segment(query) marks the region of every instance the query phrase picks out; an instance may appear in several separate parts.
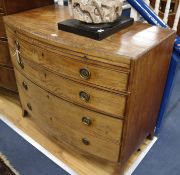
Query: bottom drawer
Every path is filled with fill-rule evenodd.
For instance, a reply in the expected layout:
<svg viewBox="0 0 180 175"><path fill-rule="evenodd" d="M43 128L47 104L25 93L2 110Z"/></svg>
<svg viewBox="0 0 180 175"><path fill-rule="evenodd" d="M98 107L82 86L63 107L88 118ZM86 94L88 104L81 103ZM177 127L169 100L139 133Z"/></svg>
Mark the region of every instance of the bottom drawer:
<svg viewBox="0 0 180 175"><path fill-rule="evenodd" d="M14 72L13 68L9 68L1 66L0 67L0 87L1 87L17 92L16 80L15 79Z"/></svg>
<svg viewBox="0 0 180 175"><path fill-rule="evenodd" d="M16 75L19 92L22 106L28 112L30 120L31 120L48 136L49 136L58 143L62 145L67 147L74 148L78 153L90 156L96 156L113 162L117 162L119 157L119 153L121 138L122 126L123 122L119 119L112 118L108 116L91 111L85 108L80 107L71 103L61 99L53 95L39 87L27 79L23 76L15 69L15 73ZM86 120L82 119L86 118Z"/></svg>

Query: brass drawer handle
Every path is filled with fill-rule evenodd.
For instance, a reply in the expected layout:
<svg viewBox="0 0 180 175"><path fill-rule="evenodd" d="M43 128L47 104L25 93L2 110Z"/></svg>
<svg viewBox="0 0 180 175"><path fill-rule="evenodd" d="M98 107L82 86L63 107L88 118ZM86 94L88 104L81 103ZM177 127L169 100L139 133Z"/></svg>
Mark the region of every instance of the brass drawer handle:
<svg viewBox="0 0 180 175"><path fill-rule="evenodd" d="M20 45L18 41L16 39L15 44L15 46L16 50L20 50Z"/></svg>
<svg viewBox="0 0 180 175"><path fill-rule="evenodd" d="M19 51L16 51L17 61L19 65L22 69L24 69L24 65L21 58L20 53Z"/></svg>
<svg viewBox="0 0 180 175"><path fill-rule="evenodd" d="M24 66L24 65L21 58L20 53L20 45L18 41L16 40L15 39L15 43L16 53L17 61L19 65L23 70Z"/></svg>
<svg viewBox="0 0 180 175"><path fill-rule="evenodd" d="M5 37L0 37L0 41L3 42L7 42L7 38Z"/></svg>
<svg viewBox="0 0 180 175"><path fill-rule="evenodd" d="M84 138L83 137L82 141L84 145L90 145L90 143L88 139Z"/></svg>
<svg viewBox="0 0 180 175"><path fill-rule="evenodd" d="M91 118L87 117L83 117L82 119L82 123L88 126L89 126L93 123L92 122Z"/></svg>
<svg viewBox="0 0 180 175"><path fill-rule="evenodd" d="M3 9L0 9L1 11L0 12L0 16L4 16L5 14Z"/></svg>
<svg viewBox="0 0 180 175"><path fill-rule="evenodd" d="M90 95L87 93L83 91L82 90L79 94L80 97L83 101L88 102L90 99Z"/></svg>
<svg viewBox="0 0 180 175"><path fill-rule="evenodd" d="M27 106L30 111L32 111L32 107L30 103L27 103Z"/></svg>
<svg viewBox="0 0 180 175"><path fill-rule="evenodd" d="M22 84L25 90L28 90L28 84L27 86L26 82L23 81Z"/></svg>
<svg viewBox="0 0 180 175"><path fill-rule="evenodd" d="M79 70L81 78L82 78L86 80L90 79L91 75L90 71L88 70L89 69L83 68Z"/></svg>

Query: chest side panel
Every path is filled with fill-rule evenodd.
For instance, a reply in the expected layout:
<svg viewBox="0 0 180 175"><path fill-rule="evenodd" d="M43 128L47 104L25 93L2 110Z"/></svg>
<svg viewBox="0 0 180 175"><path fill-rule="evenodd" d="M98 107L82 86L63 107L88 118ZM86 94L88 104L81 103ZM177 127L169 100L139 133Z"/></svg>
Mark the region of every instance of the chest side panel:
<svg viewBox="0 0 180 175"><path fill-rule="evenodd" d="M166 39L160 44L140 58L138 60L134 61L130 80L130 84L131 94L128 99L128 103L126 111L126 116L124 129L123 134L123 139L121 159L122 162L127 160L133 152L137 150L144 139L149 135L153 133L159 110L164 88L167 76L172 50L172 48L175 37L176 36L172 35L167 39Z"/></svg>

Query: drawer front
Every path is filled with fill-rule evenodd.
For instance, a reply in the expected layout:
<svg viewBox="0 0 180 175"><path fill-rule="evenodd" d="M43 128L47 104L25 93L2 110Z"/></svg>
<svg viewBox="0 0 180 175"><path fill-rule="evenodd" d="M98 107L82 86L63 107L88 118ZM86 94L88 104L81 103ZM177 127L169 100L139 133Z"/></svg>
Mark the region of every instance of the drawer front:
<svg viewBox="0 0 180 175"><path fill-rule="evenodd" d="M0 0L0 13L4 12L4 4L3 0Z"/></svg>
<svg viewBox="0 0 180 175"><path fill-rule="evenodd" d="M32 45L25 41L21 39L17 39L17 40L19 44L20 52L21 56L25 59L27 59L45 67L51 70L53 70L65 77L68 77L84 83L89 84L100 87L109 88L111 89L125 92L127 90L128 78L128 72L124 72L119 70L112 69L105 67L93 64L90 64L87 60L82 58L76 59L72 59L75 57L71 56L63 55L63 53L55 53L47 49L43 49L39 47L36 47L34 44ZM8 34L10 38L9 39L10 44L13 49L15 49L15 44L14 44L16 39L12 35Z"/></svg>
<svg viewBox="0 0 180 175"><path fill-rule="evenodd" d="M121 140L122 124L122 120L117 119L106 116L86 109L75 105L59 98L51 94L37 86L23 76L15 69L18 87L19 89L21 102L24 109L28 111L30 118L34 122L45 132L55 139L58 143L67 145L72 146L81 153L86 154L92 154L111 161L116 161L118 160L120 144ZM23 83L24 81L28 87L25 91Z"/></svg>
<svg viewBox="0 0 180 175"><path fill-rule="evenodd" d="M12 57L13 65L27 77L32 81L39 85L39 86L60 97L64 99L68 100L74 103L102 113L105 113L109 115L113 115L116 117L122 118L124 116L126 101L126 96L95 88L85 85L79 83L60 76L55 74L55 73L48 71L38 65L32 64L32 63L27 61L27 60L22 59L23 69L22 68L19 64L17 60L16 55L13 55L13 50L10 49L12 53L11 52Z"/></svg>
<svg viewBox="0 0 180 175"><path fill-rule="evenodd" d="M5 67L1 67L0 65L0 87L2 87L16 92L17 90L17 88L14 74L14 70L10 68Z"/></svg>
<svg viewBox="0 0 180 175"><path fill-rule="evenodd" d="M6 10L8 15L11 14L17 13L23 11L25 11L31 9L38 8L40 7L49 5L54 3L54 0L5 0L6 6ZM13 1L15 2L12 2Z"/></svg>
<svg viewBox="0 0 180 175"><path fill-rule="evenodd" d="M3 37L0 37L0 65L12 66L10 58L9 50L8 46L7 39Z"/></svg>
<svg viewBox="0 0 180 175"><path fill-rule="evenodd" d="M3 21L3 16L6 15L2 12L0 12L0 37L5 37L6 36L5 31L5 29Z"/></svg>
<svg viewBox="0 0 180 175"><path fill-rule="evenodd" d="M0 13L4 12L4 0L0 0Z"/></svg>

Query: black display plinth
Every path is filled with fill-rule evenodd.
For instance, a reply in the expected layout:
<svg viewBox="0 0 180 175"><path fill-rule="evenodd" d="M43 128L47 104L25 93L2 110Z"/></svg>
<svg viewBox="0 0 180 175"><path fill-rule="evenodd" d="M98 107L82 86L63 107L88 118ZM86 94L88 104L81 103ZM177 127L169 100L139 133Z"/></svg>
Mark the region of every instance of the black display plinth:
<svg viewBox="0 0 180 175"><path fill-rule="evenodd" d="M101 40L123 29L133 24L134 21L133 18L125 17L126 16L121 16L119 19L112 23L102 24L89 24L82 22L79 21L75 19L69 19L62 22L58 23L58 29L72 33L78 34L79 35L84 36L97 40Z"/></svg>

